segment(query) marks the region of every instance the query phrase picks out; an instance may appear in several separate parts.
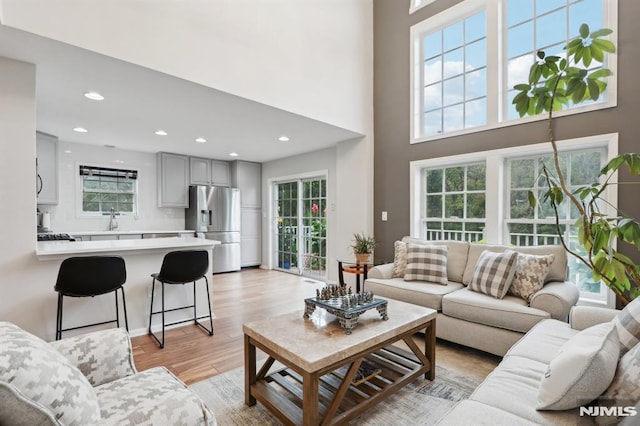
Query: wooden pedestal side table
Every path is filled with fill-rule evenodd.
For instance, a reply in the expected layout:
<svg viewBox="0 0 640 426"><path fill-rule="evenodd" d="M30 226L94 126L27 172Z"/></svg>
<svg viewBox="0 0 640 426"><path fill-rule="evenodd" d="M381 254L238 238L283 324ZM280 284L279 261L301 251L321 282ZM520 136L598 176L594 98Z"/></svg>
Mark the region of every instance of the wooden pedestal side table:
<svg viewBox="0 0 640 426"><path fill-rule="evenodd" d="M356 275L356 294L361 292L360 280L360 276L363 275L362 284L362 291L364 291L364 281L366 281L368 272L374 266L373 262L360 262L356 260L349 261L345 260L338 260L338 272L339 284L345 285L344 277L344 273L350 273Z"/></svg>
<svg viewBox="0 0 640 426"><path fill-rule="evenodd" d="M435 374L435 360L436 310L388 299L388 320L382 320L375 309L362 314L357 328L347 335L333 316L322 309L316 309L308 319L304 319L302 310L243 325L245 350L245 403L250 406L260 402L282 422L287 425L322 425L345 424L420 376L433 381ZM378 374L364 381L354 380L363 362L380 370ZM413 340L413 333L425 331L425 346L422 350ZM269 356L261 368L257 370L256 348L264 352ZM409 347L409 352L392 344L400 342ZM274 368L276 361L285 368Z"/></svg>

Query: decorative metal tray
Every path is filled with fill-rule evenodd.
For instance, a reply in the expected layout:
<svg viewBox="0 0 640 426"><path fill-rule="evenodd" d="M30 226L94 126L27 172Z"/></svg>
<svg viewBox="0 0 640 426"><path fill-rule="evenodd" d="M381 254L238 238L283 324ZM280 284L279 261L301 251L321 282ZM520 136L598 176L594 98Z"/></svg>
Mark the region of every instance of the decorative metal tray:
<svg viewBox="0 0 640 426"><path fill-rule="evenodd" d="M316 307L322 308L339 319L340 324L345 330L345 334L351 334L353 329L357 326L359 316L363 313L370 309L376 308L381 316L382 320L388 320L387 311L387 300L378 298L374 298L372 292L361 293L332 297L328 299L323 299L319 296L305 299L305 309L304 318L309 319L310 315L315 311Z"/></svg>

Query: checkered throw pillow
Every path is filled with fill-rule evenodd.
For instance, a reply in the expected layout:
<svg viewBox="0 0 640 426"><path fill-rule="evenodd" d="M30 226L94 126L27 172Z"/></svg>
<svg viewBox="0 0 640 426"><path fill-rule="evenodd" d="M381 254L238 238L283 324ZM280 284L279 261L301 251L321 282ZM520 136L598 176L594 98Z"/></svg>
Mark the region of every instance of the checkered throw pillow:
<svg viewBox="0 0 640 426"><path fill-rule="evenodd" d="M640 342L640 298L636 298L631 302L621 311L617 315L613 320L617 330L620 342L621 356Z"/></svg>
<svg viewBox="0 0 640 426"><path fill-rule="evenodd" d="M497 253L486 250L481 253L477 262L470 282L468 286L470 290L486 294L499 299L503 298L507 292L512 282L515 272L518 253L511 250L507 250L503 253Z"/></svg>
<svg viewBox="0 0 640 426"><path fill-rule="evenodd" d="M444 285L448 285L447 270L447 257L448 249L446 246L426 245L421 245L409 243L407 249L407 264L404 277L405 281L425 281Z"/></svg>

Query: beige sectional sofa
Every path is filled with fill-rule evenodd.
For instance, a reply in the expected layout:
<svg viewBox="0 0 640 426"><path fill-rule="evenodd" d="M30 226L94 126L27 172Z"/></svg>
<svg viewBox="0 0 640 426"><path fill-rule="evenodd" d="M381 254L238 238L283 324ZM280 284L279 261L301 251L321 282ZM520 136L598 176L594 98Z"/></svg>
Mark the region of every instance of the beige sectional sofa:
<svg viewBox="0 0 640 426"><path fill-rule="evenodd" d="M438 426L454 426L470 424L479 425L547 425L551 426L580 425L601 424L617 424L621 419L623 424L636 425L638 421L637 416L607 420L587 415L580 415L580 408L555 411L543 410L536 410L539 398L539 387L553 359L558 356L563 345L580 332L596 324L608 322L620 312L610 309L579 306L572 309L569 324L552 319L541 321L510 349L496 368L473 393L469 398L456 404L439 422ZM621 404L630 407L639 403L633 399ZM618 367L617 369L637 369L637 367ZM602 405L605 401L592 402L593 405ZM616 375L617 380L623 375L620 370ZM637 379L627 378L631 383ZM630 355L632 359L637 352ZM615 365L610 367L616 369Z"/></svg>
<svg viewBox="0 0 640 426"><path fill-rule="evenodd" d="M502 356L527 332L543 319L567 320L571 307L576 304L579 294L577 287L566 280L567 270L567 254L561 246L543 246L521 247L492 245L454 241L427 241L406 237L402 241L409 243L446 245L448 249L446 266L448 282L447 286L421 281L406 281L402 278L392 278L393 263L376 266L370 270L364 288L377 295L429 307L438 311L437 326L437 337ZM477 261L483 251L501 252L510 249L523 253L541 255L554 254L554 260L548 273L545 286L531 298L530 303L517 296L509 295L499 299L467 289Z"/></svg>

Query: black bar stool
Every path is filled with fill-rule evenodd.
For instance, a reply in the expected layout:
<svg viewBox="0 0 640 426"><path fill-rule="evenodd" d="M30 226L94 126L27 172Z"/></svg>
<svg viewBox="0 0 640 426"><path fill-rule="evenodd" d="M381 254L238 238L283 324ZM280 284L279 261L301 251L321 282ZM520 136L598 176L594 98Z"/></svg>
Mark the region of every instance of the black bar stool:
<svg viewBox="0 0 640 426"><path fill-rule="evenodd" d="M58 295L56 331L56 340L61 340L62 332L115 322L118 328L120 325L119 318L118 295L117 290L121 289L125 323L125 327L128 332L128 324L125 295L123 285L126 280L126 271L124 259L118 256L89 256L85 257L73 257L63 260L60 266L57 280L54 288ZM93 297L111 292L115 292L116 319L112 320L63 329L63 297Z"/></svg>
<svg viewBox="0 0 640 426"><path fill-rule="evenodd" d="M154 339L159 344L160 348L164 348L165 336L165 327L186 322L192 321L200 327L210 335L213 335L213 323L208 281L206 274L209 268L209 258L207 250L187 250L185 251L175 251L167 253L163 259L160 272L152 274L153 280L151 298L151 303L148 332ZM181 307L169 309L165 309L164 284L185 284L193 281L193 304ZM205 279L206 291L208 302L209 315L197 316L196 307L197 303L196 292L196 282L203 278ZM170 312L189 308L193 308L193 319L188 319L165 324L165 312ZM162 310L153 312L153 304L156 280L161 282ZM162 314L162 338L161 340L151 331L152 323L152 317L157 314ZM207 318L208 316L211 326L210 330L197 320Z"/></svg>

